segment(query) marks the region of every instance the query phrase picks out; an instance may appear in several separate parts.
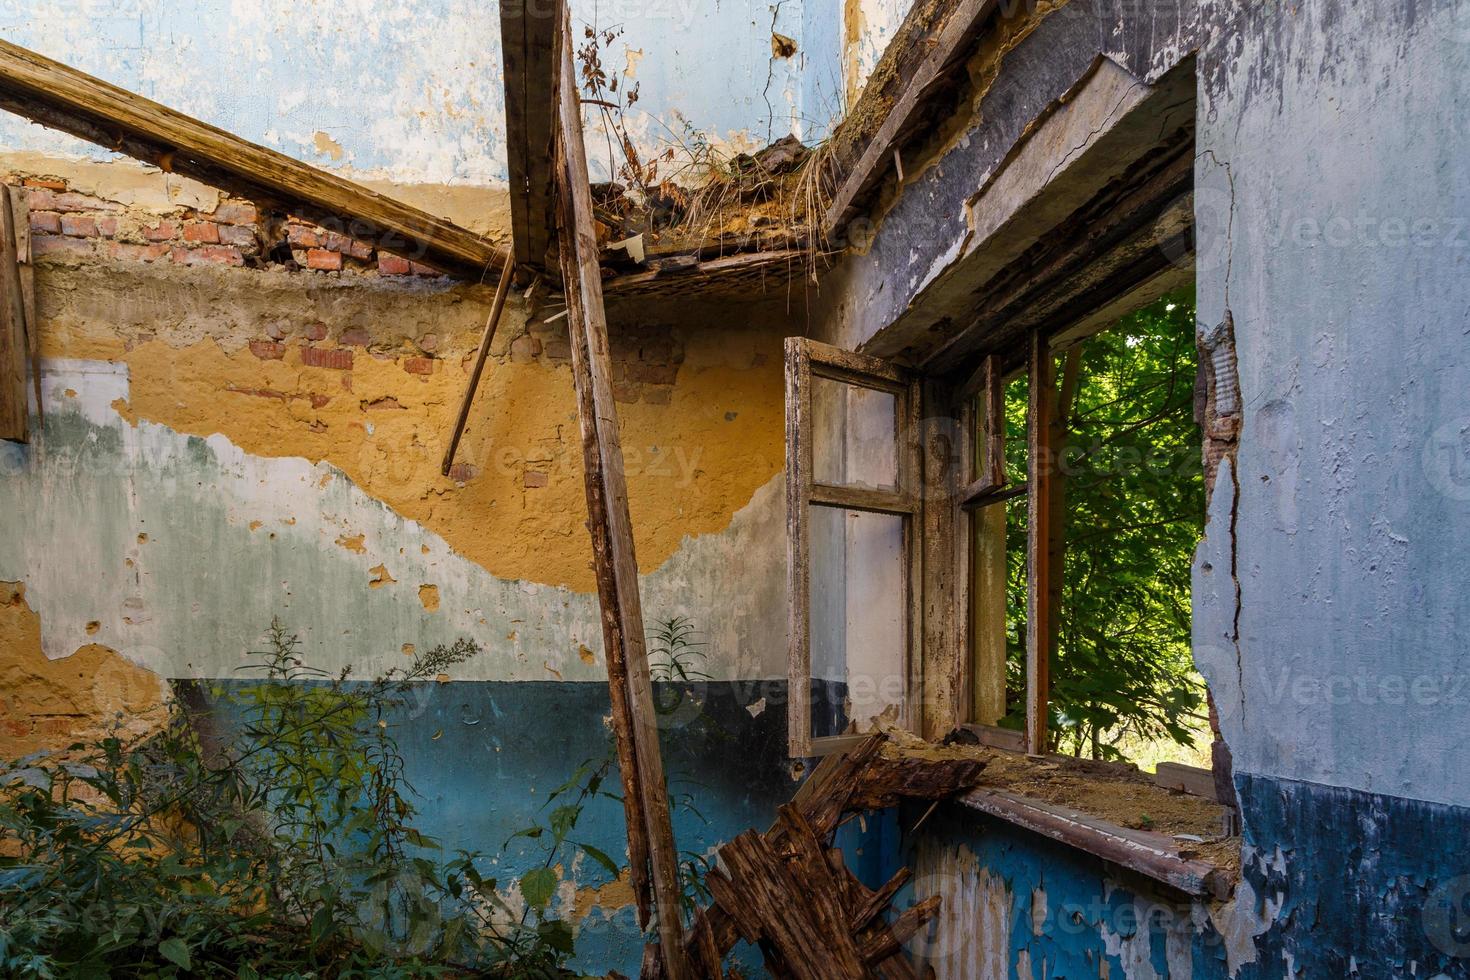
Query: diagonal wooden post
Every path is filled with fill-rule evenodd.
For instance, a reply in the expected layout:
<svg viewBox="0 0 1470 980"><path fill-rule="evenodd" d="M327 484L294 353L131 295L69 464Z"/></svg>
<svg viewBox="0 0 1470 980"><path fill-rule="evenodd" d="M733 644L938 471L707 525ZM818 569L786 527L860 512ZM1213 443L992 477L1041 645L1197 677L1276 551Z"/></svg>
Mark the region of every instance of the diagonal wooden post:
<svg viewBox="0 0 1470 980"><path fill-rule="evenodd" d="M641 811L642 829L629 822L630 857L636 882L639 876L637 846L640 829L646 848L665 978L687 980L691 975L685 955L678 866L647 657L636 565L617 415L612 393L609 347L581 119L569 33L563 28L558 100L561 159L557 171L561 269L568 308L568 327L584 452L589 513L621 765L629 743L636 768L635 789ZM626 702L626 728L617 717L620 697Z"/></svg>

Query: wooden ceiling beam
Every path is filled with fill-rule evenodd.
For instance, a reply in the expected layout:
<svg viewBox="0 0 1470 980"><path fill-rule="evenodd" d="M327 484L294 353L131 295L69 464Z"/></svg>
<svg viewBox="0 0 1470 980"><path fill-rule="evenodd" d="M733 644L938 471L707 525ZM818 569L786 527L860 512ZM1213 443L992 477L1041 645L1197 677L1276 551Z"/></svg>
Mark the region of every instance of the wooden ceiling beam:
<svg viewBox="0 0 1470 980"><path fill-rule="evenodd" d="M548 253L553 241L553 190L555 179L553 160L556 113L555 100L560 63L559 49L563 19L563 3L532 0L507 0L499 5L503 56L508 172L515 263L541 269L548 265Z"/></svg>
<svg viewBox="0 0 1470 980"><path fill-rule="evenodd" d="M263 208L284 212L463 278L479 280L502 267L509 257L509 251L466 228L244 139L9 42L0 41L0 107L37 122L259 203Z"/></svg>
<svg viewBox="0 0 1470 980"><path fill-rule="evenodd" d="M872 135L855 134L851 145L840 130L833 140L842 151L838 162L838 187L824 217L823 229L831 240L854 215L869 193L895 167L895 155L915 129L930 97L971 49L979 33L997 7L997 0L946 0L938 11L927 5L915 4L898 34L880 66L847 118L860 121L876 116L882 120Z"/></svg>

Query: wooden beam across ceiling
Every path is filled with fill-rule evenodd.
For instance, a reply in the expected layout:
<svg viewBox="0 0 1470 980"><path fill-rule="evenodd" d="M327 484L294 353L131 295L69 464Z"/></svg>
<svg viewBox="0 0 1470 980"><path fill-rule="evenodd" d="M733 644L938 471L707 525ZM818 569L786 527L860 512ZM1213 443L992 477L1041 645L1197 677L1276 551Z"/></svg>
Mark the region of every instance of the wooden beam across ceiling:
<svg viewBox="0 0 1470 980"><path fill-rule="evenodd" d="M918 128L928 101L973 47L979 32L999 5L997 0L942 0L937 4L915 4L852 110L834 138L837 188L823 220L824 231L831 239L855 216L858 207L897 163L903 143ZM875 129L868 130L870 120L879 120Z"/></svg>
<svg viewBox="0 0 1470 980"><path fill-rule="evenodd" d="M499 5L505 93L507 161L515 262L540 269L548 264L548 252L552 243L554 170L552 161L555 135L557 75L560 69L560 42L563 19L563 3L546 0L506 0Z"/></svg>
<svg viewBox="0 0 1470 980"><path fill-rule="evenodd" d="M509 260L508 250L466 228L244 139L9 42L0 41L0 107L36 122L257 202L263 208L287 213L466 279L480 280Z"/></svg>

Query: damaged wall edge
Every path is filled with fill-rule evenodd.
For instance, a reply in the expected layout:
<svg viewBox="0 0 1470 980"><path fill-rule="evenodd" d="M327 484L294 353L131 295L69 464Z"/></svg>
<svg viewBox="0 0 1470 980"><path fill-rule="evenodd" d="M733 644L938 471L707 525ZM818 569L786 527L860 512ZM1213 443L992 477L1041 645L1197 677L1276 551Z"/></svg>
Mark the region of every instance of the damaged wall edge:
<svg viewBox="0 0 1470 980"><path fill-rule="evenodd" d="M0 108L172 172L177 172L258 202L265 208L287 212L354 238L376 238L384 248L474 281L502 267L509 258L508 250L458 225L246 140L6 41L0 40Z"/></svg>

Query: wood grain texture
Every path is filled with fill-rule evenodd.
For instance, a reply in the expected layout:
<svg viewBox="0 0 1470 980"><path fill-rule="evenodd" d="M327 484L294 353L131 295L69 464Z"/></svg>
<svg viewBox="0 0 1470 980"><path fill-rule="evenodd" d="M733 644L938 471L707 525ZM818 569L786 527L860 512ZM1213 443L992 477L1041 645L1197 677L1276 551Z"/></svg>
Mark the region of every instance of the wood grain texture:
<svg viewBox="0 0 1470 980"><path fill-rule="evenodd" d="M443 476L449 476L460 440L463 434L473 402L506 302L514 272L514 264L506 263L503 268L475 361L441 466Z"/></svg>
<svg viewBox="0 0 1470 980"><path fill-rule="evenodd" d="M922 389L917 376L889 362L804 338L788 338L786 345L786 407L788 586L788 749L794 758L814 757L848 750L862 734L812 738L810 708L810 515L812 505L896 516L903 518L902 607L906 614L905 646L902 664L905 692L899 722L912 731L921 726L924 690L921 532L917 525L921 513L924 458L920 423ZM818 377L894 395L897 489L887 490L815 482L813 478L814 441L819 436L813 430L812 379Z"/></svg>
<svg viewBox="0 0 1470 980"><path fill-rule="evenodd" d="M1232 875L1203 860L1181 858L1173 841L1161 834L1127 829L1073 810L996 789L974 789L962 798L965 805L1092 854L1170 886L1191 896L1222 899L1228 897L1232 889Z"/></svg>
<svg viewBox="0 0 1470 980"><path fill-rule="evenodd" d="M861 148L854 163L843 168L834 197L825 214L824 229L832 238L852 216L855 207L901 158L898 154L906 137L913 132L927 100L973 45L980 30L997 6L996 0L952 0L946 5L953 8L938 18L921 3L911 7L910 20L926 16L939 27L925 30L901 28L896 43L900 48L884 56L894 58L895 71L886 77L888 86L903 85L896 95L879 87L864 92L850 117L863 118L866 102L879 107L892 100L876 132L859 142Z"/></svg>
<svg viewBox="0 0 1470 980"><path fill-rule="evenodd" d="M1051 494L1055 469L1054 448L1052 444L1055 394L1052 354L1047 338L1039 332L1032 336L1029 359L1028 472L1027 644L1026 655L1027 693L1026 707L1028 752L1034 755L1046 754L1048 744L1048 709L1050 685L1050 633L1048 625L1051 621L1052 576L1060 571L1051 566Z"/></svg>
<svg viewBox="0 0 1470 980"><path fill-rule="evenodd" d="M813 483L812 417L809 348L803 338L792 337L785 340L785 408L787 535L788 627L788 752L793 759L811 755L810 670L810 505Z"/></svg>
<svg viewBox="0 0 1470 980"><path fill-rule="evenodd" d="M26 315L26 305L19 258L23 246L18 239L12 196L7 188L0 195L0 438L25 443L29 437L28 402L26 383L28 356L30 352Z"/></svg>
<svg viewBox="0 0 1470 980"><path fill-rule="evenodd" d="M515 263L541 269L546 265L551 244L555 175L552 160L555 137L557 80L560 70L560 42L563 20L562 3L531 3L509 0L500 4L500 23L504 78L507 161Z"/></svg>
<svg viewBox="0 0 1470 980"><path fill-rule="evenodd" d="M499 270L508 258L507 251L468 229L266 148L8 42L0 41L0 107L45 125L258 202L263 208L285 212L476 282L491 270Z"/></svg>
<svg viewBox="0 0 1470 980"><path fill-rule="evenodd" d="M609 580L612 603L603 602L603 617L613 617L626 669L626 688L641 804L664 975L673 980L683 980L691 974L685 950L678 866L646 650L637 568L617 414L612 392L610 355L579 102L577 98L569 32L562 31L562 64L558 90L559 122L562 168L558 169L562 272L568 299L575 293L577 308L569 318L569 333L578 335L571 349L583 366L577 373L579 414L586 446L595 442L595 463L588 471L600 478L596 488L602 499L607 551L593 551L600 577Z"/></svg>

